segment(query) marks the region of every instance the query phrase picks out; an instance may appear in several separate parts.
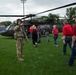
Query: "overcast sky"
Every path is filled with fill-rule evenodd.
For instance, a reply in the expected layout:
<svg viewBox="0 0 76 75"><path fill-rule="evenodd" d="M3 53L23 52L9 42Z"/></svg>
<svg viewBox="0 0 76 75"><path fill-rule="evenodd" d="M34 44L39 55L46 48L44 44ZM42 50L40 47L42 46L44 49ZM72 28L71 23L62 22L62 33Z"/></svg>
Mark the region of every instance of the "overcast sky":
<svg viewBox="0 0 76 75"><path fill-rule="evenodd" d="M35 14L46 10L55 8L61 6L75 2L76 2L76 0L27 0L25 3L25 15L30 14ZM22 15L23 13L23 6L21 2L21 0L0 0L0 15ZM63 9L60 9L48 12L49 13L41 14L42 15L48 15L50 13L58 14L62 16L64 16L66 12L66 8L61 8ZM10 20L8 21L13 21L17 19L15 16L15 18L11 17L12 18L9 17L5 18L7 17L2 17L4 18L0 17L0 21L5 21ZM70 6L72 7L76 6L75 4L74 6Z"/></svg>

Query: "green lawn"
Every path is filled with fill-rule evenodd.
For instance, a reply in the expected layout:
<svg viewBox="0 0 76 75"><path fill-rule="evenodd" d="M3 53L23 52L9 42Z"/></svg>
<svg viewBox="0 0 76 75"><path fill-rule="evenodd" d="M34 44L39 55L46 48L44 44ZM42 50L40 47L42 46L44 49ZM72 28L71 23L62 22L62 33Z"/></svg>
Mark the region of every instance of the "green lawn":
<svg viewBox="0 0 76 75"><path fill-rule="evenodd" d="M74 62L74 66L72 67L67 66L66 63L69 59L70 55L70 50L68 46L67 49L67 55L63 56L65 55L62 55L62 46L63 44L61 39L61 35L60 33L58 40L57 39L59 46L57 47L56 48L53 44L53 37L54 36L50 35L50 42L46 42L46 41L45 37L42 37L42 41L40 45L39 43L37 48L33 47L31 40L30 38L27 44L27 42L24 43L23 56L24 54L24 61L18 61L16 57L16 51L15 40L8 37L0 36L0 75L75 75L76 71L76 61Z"/></svg>

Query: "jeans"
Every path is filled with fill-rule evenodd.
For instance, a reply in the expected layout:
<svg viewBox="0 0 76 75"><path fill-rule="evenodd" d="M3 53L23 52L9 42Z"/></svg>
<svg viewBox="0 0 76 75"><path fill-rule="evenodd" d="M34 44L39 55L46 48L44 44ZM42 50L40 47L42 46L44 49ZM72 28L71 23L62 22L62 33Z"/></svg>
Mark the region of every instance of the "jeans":
<svg viewBox="0 0 76 75"><path fill-rule="evenodd" d="M54 35L54 44L57 45L58 45L57 42L58 35Z"/></svg>
<svg viewBox="0 0 76 75"><path fill-rule="evenodd" d="M33 35L32 33L32 40L34 46L37 42L37 34Z"/></svg>
<svg viewBox="0 0 76 75"><path fill-rule="evenodd" d="M41 41L41 32L38 32L38 36L37 41L39 44Z"/></svg>
<svg viewBox="0 0 76 75"><path fill-rule="evenodd" d="M72 38L71 36L66 36L65 39L65 44L63 46L63 53L65 56L66 52L66 48L67 44L68 44L71 50L71 46Z"/></svg>
<svg viewBox="0 0 76 75"><path fill-rule="evenodd" d="M76 42L75 42L73 47L72 50L72 52L68 63L71 67L73 65L76 55Z"/></svg>
<svg viewBox="0 0 76 75"><path fill-rule="evenodd" d="M47 42L49 42L49 32L45 32L45 34Z"/></svg>
<svg viewBox="0 0 76 75"><path fill-rule="evenodd" d="M30 36L32 39L32 32L30 32Z"/></svg>

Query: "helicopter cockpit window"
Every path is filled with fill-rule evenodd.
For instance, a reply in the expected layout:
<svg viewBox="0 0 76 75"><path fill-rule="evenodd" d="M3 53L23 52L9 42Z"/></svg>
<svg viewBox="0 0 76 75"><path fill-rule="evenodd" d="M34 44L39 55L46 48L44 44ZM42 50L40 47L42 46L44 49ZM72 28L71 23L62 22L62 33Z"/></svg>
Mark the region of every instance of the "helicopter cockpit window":
<svg viewBox="0 0 76 75"><path fill-rule="evenodd" d="M11 25L9 28L9 30L13 30L15 26L16 25Z"/></svg>
<svg viewBox="0 0 76 75"><path fill-rule="evenodd" d="M7 30L11 27L9 26L5 29Z"/></svg>

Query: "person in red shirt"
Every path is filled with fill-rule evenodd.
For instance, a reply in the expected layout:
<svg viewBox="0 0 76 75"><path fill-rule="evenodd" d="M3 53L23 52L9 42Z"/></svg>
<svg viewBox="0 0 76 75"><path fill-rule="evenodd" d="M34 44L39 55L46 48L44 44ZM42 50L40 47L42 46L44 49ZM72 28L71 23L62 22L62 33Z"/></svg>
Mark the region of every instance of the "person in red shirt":
<svg viewBox="0 0 76 75"><path fill-rule="evenodd" d="M71 46L72 50L72 52L68 63L66 63L70 66L73 66L75 60L76 54L76 23L73 27L73 31L72 42ZM76 16L74 16L75 22L76 20Z"/></svg>
<svg viewBox="0 0 76 75"><path fill-rule="evenodd" d="M57 46L58 46L57 41L58 36L59 32L56 26L57 25L54 25L52 30L52 34L55 35L53 37L54 41L54 45Z"/></svg>
<svg viewBox="0 0 76 75"><path fill-rule="evenodd" d="M71 45L73 32L72 26L66 21L64 21L64 25L62 30L63 36L62 40L63 38L63 44L64 42L63 47L63 53L65 56L66 52L66 47L68 43L71 50Z"/></svg>
<svg viewBox="0 0 76 75"><path fill-rule="evenodd" d="M33 31L32 29L32 41L34 46L36 47L37 45L37 40L38 34L38 30L34 24L32 27Z"/></svg>
<svg viewBox="0 0 76 75"><path fill-rule="evenodd" d="M31 39L32 37L32 29L33 31L32 27L32 25L29 29Z"/></svg>

